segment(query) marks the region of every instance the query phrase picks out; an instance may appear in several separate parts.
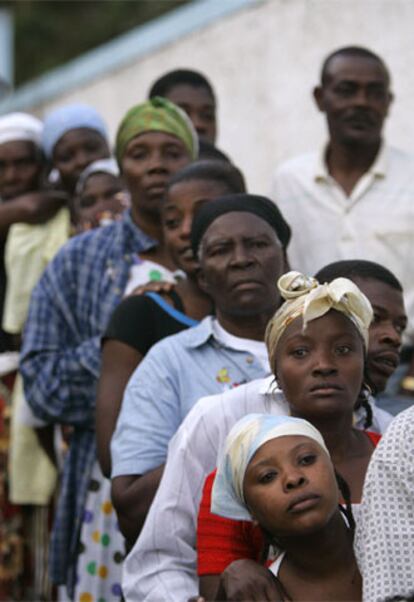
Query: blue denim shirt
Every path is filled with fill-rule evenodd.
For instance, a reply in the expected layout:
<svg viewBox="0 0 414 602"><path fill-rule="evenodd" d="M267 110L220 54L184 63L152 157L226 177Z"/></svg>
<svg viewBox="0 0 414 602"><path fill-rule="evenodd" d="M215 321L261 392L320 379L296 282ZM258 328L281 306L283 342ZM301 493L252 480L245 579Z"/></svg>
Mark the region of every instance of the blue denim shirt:
<svg viewBox="0 0 414 602"><path fill-rule="evenodd" d="M26 398L35 415L50 423L72 425L74 429L64 467L58 504L52 535L50 554L51 577L54 583L67 584L70 593L74 584L79 530L92 466L96 456L94 421L96 386L100 368L100 340L115 307L122 299L135 253L149 249L156 244L133 223L130 213L126 212L121 220L110 225L75 237L64 246L48 266L33 292L24 334L20 368L23 378Z"/></svg>
<svg viewBox="0 0 414 602"><path fill-rule="evenodd" d="M165 462L169 442L183 420L199 398L218 393L247 382L267 375L259 360L250 353L227 347L216 338L213 332L213 317L207 317L198 326L169 337L154 345L133 374L126 388L116 429L111 445L112 463L112 476L144 474Z"/></svg>

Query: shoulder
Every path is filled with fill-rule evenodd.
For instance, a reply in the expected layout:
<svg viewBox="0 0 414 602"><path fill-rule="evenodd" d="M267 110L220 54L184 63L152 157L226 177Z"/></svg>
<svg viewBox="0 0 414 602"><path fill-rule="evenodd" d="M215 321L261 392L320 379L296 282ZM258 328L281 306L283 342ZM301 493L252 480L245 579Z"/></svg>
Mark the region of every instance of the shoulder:
<svg viewBox="0 0 414 602"><path fill-rule="evenodd" d="M265 412L268 403L275 407L282 407L281 401L276 394L270 395L267 393L269 389L270 378L265 378L254 380L219 394L207 396L199 399L184 420L182 424L182 429L188 433L193 432L197 432L203 424L206 431L213 429L217 426L221 427L226 424L231 424L236 421L242 416L248 413L260 411Z"/></svg>
<svg viewBox="0 0 414 602"><path fill-rule="evenodd" d="M275 179L286 177L294 178L301 174L313 171L315 165L318 161L320 153L316 152L310 152L289 159L278 166L275 171Z"/></svg>
<svg viewBox="0 0 414 602"><path fill-rule="evenodd" d="M373 461L378 460L394 464L400 468L406 467L410 467L410 471L414 472L414 405L395 417L388 428L386 432L382 437L373 455Z"/></svg>

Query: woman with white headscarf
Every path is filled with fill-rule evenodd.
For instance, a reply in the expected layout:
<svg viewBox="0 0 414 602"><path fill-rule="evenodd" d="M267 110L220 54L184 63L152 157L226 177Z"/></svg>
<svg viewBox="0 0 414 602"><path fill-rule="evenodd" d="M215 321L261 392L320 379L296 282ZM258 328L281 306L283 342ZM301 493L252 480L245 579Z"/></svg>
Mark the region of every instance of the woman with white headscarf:
<svg viewBox="0 0 414 602"><path fill-rule="evenodd" d="M352 549L354 523L348 497L349 492L335 471L328 450L320 433L307 421L291 417L251 414L238 421L228 435L223 453L220 458L212 495L212 512L224 517L257 521L269 545L275 545L280 553L268 569L274 580L276 599L285 601L338 600L361 600L361 579ZM339 504L341 494L347 499L348 508L344 509ZM232 599L222 589L217 599L224 600ZM258 599L253 588L250 599Z"/></svg>

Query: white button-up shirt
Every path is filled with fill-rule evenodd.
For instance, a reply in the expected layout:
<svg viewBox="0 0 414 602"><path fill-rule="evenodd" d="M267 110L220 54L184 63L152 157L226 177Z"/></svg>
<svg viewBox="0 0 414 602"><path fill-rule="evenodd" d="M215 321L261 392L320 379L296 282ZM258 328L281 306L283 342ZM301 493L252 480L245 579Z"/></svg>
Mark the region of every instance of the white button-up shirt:
<svg viewBox="0 0 414 602"><path fill-rule="evenodd" d="M170 442L163 477L139 538L124 563L123 574L123 592L127 602L184 602L198 593L198 581L196 573L196 526L198 510L205 478L216 466L217 457L232 426L241 418L250 413L281 415L289 414L289 408L272 375L264 379L255 380L221 394L202 398L191 410ZM372 399L373 421L372 430L383 433L393 418L388 413L376 408ZM363 410L356 417L356 426L361 428L365 418Z"/></svg>
<svg viewBox="0 0 414 602"><path fill-rule="evenodd" d="M276 172L270 197L276 202L292 229L292 237L288 250L291 267L312 275L330 262L347 259L364 259L374 261L391 270L400 281L404 289L404 296L410 323L407 331L410 341L414 341L414 157L384 144L371 168L360 178L349 197L329 174L324 158L324 152L304 155L286 162Z"/></svg>

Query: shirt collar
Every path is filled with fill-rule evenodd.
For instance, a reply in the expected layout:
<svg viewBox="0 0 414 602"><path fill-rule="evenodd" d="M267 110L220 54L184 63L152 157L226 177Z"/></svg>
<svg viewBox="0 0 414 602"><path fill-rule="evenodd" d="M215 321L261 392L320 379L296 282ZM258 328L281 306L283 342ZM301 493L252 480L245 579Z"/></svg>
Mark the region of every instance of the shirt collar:
<svg viewBox="0 0 414 602"><path fill-rule="evenodd" d="M158 242L150 237L142 231L140 227L136 225L132 218L131 210L129 209L123 212L122 219L123 227L129 238L132 243L132 246L139 252L145 251L153 247L158 245Z"/></svg>
<svg viewBox="0 0 414 602"><path fill-rule="evenodd" d="M185 343L186 347L191 348L196 348L206 344L211 337L214 337L213 326L213 316L207 316L196 326L186 331L187 339Z"/></svg>
<svg viewBox="0 0 414 602"><path fill-rule="evenodd" d="M313 179L316 181L328 181L331 177L328 171L326 160L326 155L328 143L325 143L315 157L313 168ZM388 165L387 151L386 146L383 141L382 141L376 157L373 163L366 173L369 173L376 177L384 178L386 176Z"/></svg>
<svg viewBox="0 0 414 602"><path fill-rule="evenodd" d="M278 387L275 377L272 373L271 375L263 379L259 389L259 394L262 395L271 395L281 390Z"/></svg>

